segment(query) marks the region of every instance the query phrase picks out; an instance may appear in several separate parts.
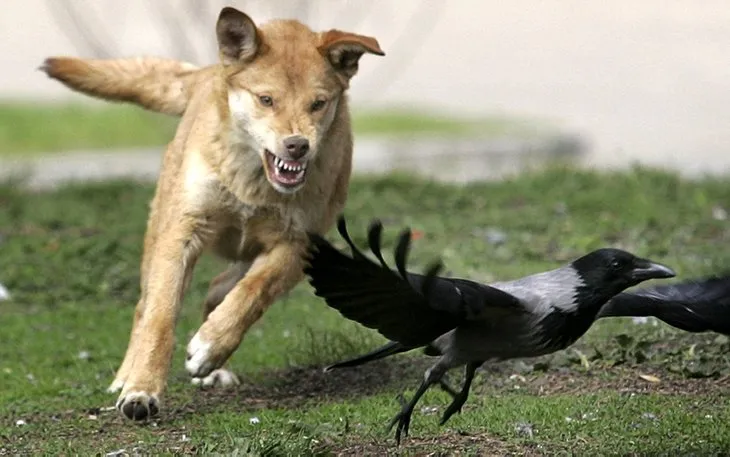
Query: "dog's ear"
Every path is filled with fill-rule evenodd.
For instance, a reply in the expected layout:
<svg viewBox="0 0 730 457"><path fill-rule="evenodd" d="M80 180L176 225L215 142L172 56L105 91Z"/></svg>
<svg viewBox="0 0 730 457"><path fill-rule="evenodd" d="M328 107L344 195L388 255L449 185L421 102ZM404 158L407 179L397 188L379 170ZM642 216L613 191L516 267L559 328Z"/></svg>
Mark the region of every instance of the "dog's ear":
<svg viewBox="0 0 730 457"><path fill-rule="evenodd" d="M321 39L321 43L318 49L320 53L326 57L334 68L348 80L357 73L359 58L365 53L369 53L382 56L386 55L384 54L375 38L336 30L330 30L322 34Z"/></svg>
<svg viewBox="0 0 730 457"><path fill-rule="evenodd" d="M238 62L245 62L251 60L256 54L261 43L258 31L256 26L249 16L234 8L230 7L224 7L221 11L217 21L216 28L220 57L223 64L227 65Z"/></svg>

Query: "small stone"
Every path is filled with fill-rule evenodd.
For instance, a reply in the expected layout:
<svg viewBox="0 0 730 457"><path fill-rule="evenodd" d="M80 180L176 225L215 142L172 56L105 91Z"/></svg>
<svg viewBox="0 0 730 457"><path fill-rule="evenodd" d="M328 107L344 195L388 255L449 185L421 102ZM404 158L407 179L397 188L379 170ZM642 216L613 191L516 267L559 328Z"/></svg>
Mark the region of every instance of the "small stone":
<svg viewBox="0 0 730 457"><path fill-rule="evenodd" d="M125 454L127 450L123 449L117 449L119 450L112 451L105 454L105 457L117 457Z"/></svg>
<svg viewBox="0 0 730 457"><path fill-rule="evenodd" d="M658 420L657 416L655 414L651 413L643 413L642 416L643 419L648 420L654 421Z"/></svg>
<svg viewBox="0 0 730 457"><path fill-rule="evenodd" d="M434 406L425 406L421 408L421 413L425 415L429 415L434 414L438 411L438 407Z"/></svg>
<svg viewBox="0 0 730 457"><path fill-rule="evenodd" d="M728 218L728 211L723 208L719 206L715 206L712 210L712 216L714 220L723 221L727 220Z"/></svg>
<svg viewBox="0 0 730 457"><path fill-rule="evenodd" d="M77 356L78 359L82 360L86 360L90 359L90 355L89 351L80 351Z"/></svg>
<svg viewBox="0 0 730 457"><path fill-rule="evenodd" d="M639 377L644 380L648 382L655 383L659 383L661 382L660 378L656 377L656 376L644 374L640 374Z"/></svg>
<svg viewBox="0 0 730 457"><path fill-rule="evenodd" d="M487 243L494 245L500 245L505 243L507 239L507 234L503 231L499 229L491 227L483 229L479 228L472 231L472 235L485 239Z"/></svg>
<svg viewBox="0 0 730 457"><path fill-rule="evenodd" d="M1 284L0 285L0 301L10 300L11 297L9 292L7 288Z"/></svg>
<svg viewBox="0 0 730 457"><path fill-rule="evenodd" d="M261 423L259 418L254 416L249 419L249 423L253 425Z"/></svg>
<svg viewBox="0 0 730 457"><path fill-rule="evenodd" d="M515 425L515 432L520 435L526 436L530 438L533 438L534 433L532 424L524 422L520 422Z"/></svg>
<svg viewBox="0 0 730 457"><path fill-rule="evenodd" d="M485 237L488 243L495 245L499 245L504 244L507 240L507 234L499 229L491 228L485 231Z"/></svg>
<svg viewBox="0 0 730 457"><path fill-rule="evenodd" d="M16 426L22 426L26 425L26 421L22 419L20 419L15 422Z"/></svg>

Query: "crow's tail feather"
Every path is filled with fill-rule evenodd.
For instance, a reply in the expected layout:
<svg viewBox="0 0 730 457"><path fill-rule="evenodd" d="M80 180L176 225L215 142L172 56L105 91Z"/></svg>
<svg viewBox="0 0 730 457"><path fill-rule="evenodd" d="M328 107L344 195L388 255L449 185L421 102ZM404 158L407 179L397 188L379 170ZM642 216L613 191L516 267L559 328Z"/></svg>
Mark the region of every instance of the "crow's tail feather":
<svg viewBox="0 0 730 457"><path fill-rule="evenodd" d="M325 373L334 369L358 366L369 362L414 349L413 347L406 346L397 342L389 342L389 343L375 350L363 355L344 361L333 364L328 366L323 369Z"/></svg>

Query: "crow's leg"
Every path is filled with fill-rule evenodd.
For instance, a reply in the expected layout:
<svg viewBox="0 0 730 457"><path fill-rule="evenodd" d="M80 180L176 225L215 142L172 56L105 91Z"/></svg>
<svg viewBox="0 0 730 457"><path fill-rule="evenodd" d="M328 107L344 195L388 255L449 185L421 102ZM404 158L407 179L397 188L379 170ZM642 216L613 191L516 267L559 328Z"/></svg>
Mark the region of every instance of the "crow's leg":
<svg viewBox="0 0 730 457"><path fill-rule="evenodd" d="M426 371L423 381L414 395L410 402L406 402L404 398L400 395L400 399L402 406L401 411L393 418L388 427L389 431L398 422L395 435L396 443L400 445L401 434L407 436L409 430L410 420L414 409L417 403L432 384L437 383L442 378L446 371L446 366L438 363Z"/></svg>
<svg viewBox="0 0 730 457"><path fill-rule="evenodd" d="M451 416L457 412L461 413L461 409L467 400L471 385L473 381L477 368L482 365L483 362L471 362L466 365L464 383L460 392L454 396L452 403L448 406L441 419L440 424L441 425L445 424Z"/></svg>

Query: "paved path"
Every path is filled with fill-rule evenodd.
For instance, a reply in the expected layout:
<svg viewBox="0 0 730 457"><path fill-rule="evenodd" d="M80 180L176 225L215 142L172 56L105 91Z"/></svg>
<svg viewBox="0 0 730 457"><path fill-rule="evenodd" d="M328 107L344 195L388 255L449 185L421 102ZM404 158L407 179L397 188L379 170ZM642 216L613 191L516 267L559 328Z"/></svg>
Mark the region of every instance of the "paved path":
<svg viewBox="0 0 730 457"><path fill-rule="evenodd" d="M556 136L521 140L514 139L466 140L438 139L407 140L367 138L356 142L353 167L355 173L379 173L395 170L408 171L443 181L454 182L466 182L474 180L495 179L521 170L528 166L563 157L580 158L582 151L580 142L571 137ZM101 180L113 178L136 178L146 180L155 180L159 171L162 148L132 149L100 151L81 151L51 154L29 159L0 159L0 178L16 175L24 175L30 187L39 189L52 187L60 183L76 180Z"/></svg>

